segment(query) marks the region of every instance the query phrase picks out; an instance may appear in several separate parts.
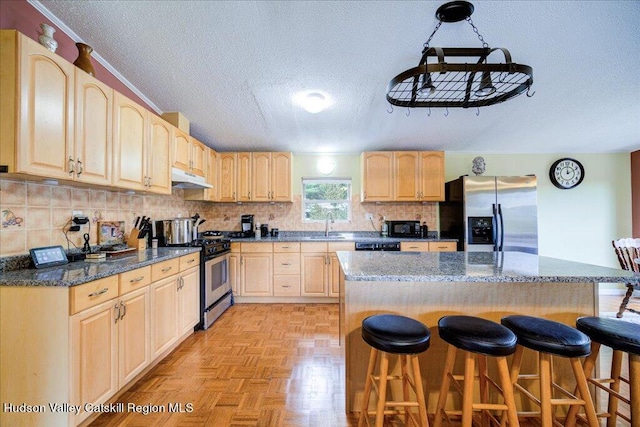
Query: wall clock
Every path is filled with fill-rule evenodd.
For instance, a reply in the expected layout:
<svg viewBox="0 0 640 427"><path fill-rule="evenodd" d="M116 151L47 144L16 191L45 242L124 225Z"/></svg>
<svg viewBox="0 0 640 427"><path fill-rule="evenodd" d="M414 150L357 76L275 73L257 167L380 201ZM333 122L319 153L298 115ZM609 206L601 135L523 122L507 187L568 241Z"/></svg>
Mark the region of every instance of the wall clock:
<svg viewBox="0 0 640 427"><path fill-rule="evenodd" d="M570 158L561 158L553 163L549 172L549 177L551 181L557 188L564 189L570 189L579 185L584 180L585 173L583 165L577 160Z"/></svg>

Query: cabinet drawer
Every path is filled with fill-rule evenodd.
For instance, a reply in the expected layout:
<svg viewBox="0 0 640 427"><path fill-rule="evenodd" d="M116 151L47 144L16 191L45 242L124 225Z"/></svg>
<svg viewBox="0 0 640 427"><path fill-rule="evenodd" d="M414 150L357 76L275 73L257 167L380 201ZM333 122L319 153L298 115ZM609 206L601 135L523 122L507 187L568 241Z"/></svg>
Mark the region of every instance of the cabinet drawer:
<svg viewBox="0 0 640 427"><path fill-rule="evenodd" d="M162 279L179 273L180 262L179 258L172 259L155 264L151 265L151 273L152 283Z"/></svg>
<svg viewBox="0 0 640 427"><path fill-rule="evenodd" d="M355 249L355 243L353 242L328 242L328 252L333 253L331 252L342 251L354 251Z"/></svg>
<svg viewBox="0 0 640 427"><path fill-rule="evenodd" d="M151 281L151 266L147 266L142 268L119 274L119 295L123 295L134 290L139 289L143 287L148 285Z"/></svg>
<svg viewBox="0 0 640 427"><path fill-rule="evenodd" d="M242 242L241 245L241 251L248 253L248 252L253 253L272 253L272 243L246 243Z"/></svg>
<svg viewBox="0 0 640 427"><path fill-rule="evenodd" d="M305 242L301 243L301 253L318 253L327 252L327 242Z"/></svg>
<svg viewBox="0 0 640 427"><path fill-rule="evenodd" d="M180 261L179 264L180 271L184 271L188 269L199 265L200 263L200 252L196 252L179 258Z"/></svg>
<svg viewBox="0 0 640 427"><path fill-rule="evenodd" d="M298 253L276 253L273 258L274 262L273 269L274 274L300 274L300 259Z"/></svg>
<svg viewBox="0 0 640 427"><path fill-rule="evenodd" d="M430 243L428 242L401 242L401 251L429 251L430 249Z"/></svg>
<svg viewBox="0 0 640 427"><path fill-rule="evenodd" d="M241 252L241 243L237 242L232 242L231 245L231 252L233 253L237 253Z"/></svg>
<svg viewBox="0 0 640 427"><path fill-rule="evenodd" d="M300 296L300 275L274 275L273 292L274 296Z"/></svg>
<svg viewBox="0 0 640 427"><path fill-rule="evenodd" d="M71 287L69 295L69 309L71 315L99 304L105 302L118 296L118 276L114 275L109 277L97 280L81 285Z"/></svg>
<svg viewBox="0 0 640 427"><path fill-rule="evenodd" d="M293 252L298 253L300 252L300 243L292 242L281 242L277 243L273 243L273 251L277 253L289 253Z"/></svg>
<svg viewBox="0 0 640 427"><path fill-rule="evenodd" d="M455 242L430 242L429 245L429 250L432 251L456 251L457 249L457 243Z"/></svg>

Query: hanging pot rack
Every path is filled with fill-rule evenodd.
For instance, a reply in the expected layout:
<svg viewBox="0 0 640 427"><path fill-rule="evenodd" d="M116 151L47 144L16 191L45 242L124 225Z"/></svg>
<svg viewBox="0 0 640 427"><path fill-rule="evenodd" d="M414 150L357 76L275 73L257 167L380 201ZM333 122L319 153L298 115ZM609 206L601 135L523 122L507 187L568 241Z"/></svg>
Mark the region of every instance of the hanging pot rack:
<svg viewBox="0 0 640 427"><path fill-rule="evenodd" d="M426 43L418 66L402 72L390 81L387 88L387 101L393 105L410 108L421 107L450 107L475 108L500 103L526 92L528 96L533 80L533 71L531 66L514 63L508 50L504 48L489 48L470 18L474 9L471 3L464 1L454 1L443 5L437 10L436 16L439 21ZM467 20L483 44L483 48L442 48L429 46L430 41L443 22L457 22L463 20ZM460 62L450 62L454 58L470 58L474 61ZM505 62L489 62L489 57L501 59Z"/></svg>

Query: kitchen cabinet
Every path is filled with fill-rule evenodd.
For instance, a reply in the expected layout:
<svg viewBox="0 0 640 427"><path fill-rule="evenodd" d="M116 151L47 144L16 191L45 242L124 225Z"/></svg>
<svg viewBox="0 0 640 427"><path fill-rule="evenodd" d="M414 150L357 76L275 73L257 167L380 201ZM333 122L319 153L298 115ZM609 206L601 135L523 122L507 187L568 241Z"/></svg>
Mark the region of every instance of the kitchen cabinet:
<svg viewBox="0 0 640 427"><path fill-rule="evenodd" d="M455 242L429 242L429 251L446 252L452 252L457 251L457 243Z"/></svg>
<svg viewBox="0 0 640 427"><path fill-rule="evenodd" d="M300 243L290 242L278 242L273 244L274 259L273 296L300 296Z"/></svg>
<svg viewBox="0 0 640 427"><path fill-rule="evenodd" d="M197 266L180 273L178 285L178 318L179 322L178 327L178 335L181 336L193 329L195 325L199 322L199 307L200 291L199 270Z"/></svg>
<svg viewBox="0 0 640 427"><path fill-rule="evenodd" d="M121 388L143 371L151 363L150 340L150 298L149 287L145 286L141 289L129 293L121 297L119 302L120 308L118 324L118 346L119 350L118 369L118 386Z"/></svg>
<svg viewBox="0 0 640 427"><path fill-rule="evenodd" d="M252 171L251 176L252 188L251 193L252 201L261 202L288 202L292 201L291 192L291 153L285 152L254 152L252 155Z"/></svg>
<svg viewBox="0 0 640 427"><path fill-rule="evenodd" d="M1 68L0 91L1 95L0 110L0 162L11 173L26 174L49 178L72 180L74 173L69 170L75 166L74 151L74 111L75 67L64 59L25 36L14 30L1 30L0 34Z"/></svg>
<svg viewBox="0 0 640 427"><path fill-rule="evenodd" d="M146 183L144 166L146 161L146 153L148 133L147 124L147 110L118 92L114 94L114 115L113 120L114 124L113 159L113 186L139 191L146 190Z"/></svg>
<svg viewBox="0 0 640 427"><path fill-rule="evenodd" d="M172 166L187 172L203 177L206 175L207 149L206 145L194 138L190 136L186 132L174 127L174 134L172 156Z"/></svg>
<svg viewBox="0 0 640 427"><path fill-rule="evenodd" d="M241 296L273 296L273 256L271 243L241 243L240 266Z"/></svg>
<svg viewBox="0 0 640 427"><path fill-rule="evenodd" d="M362 200L380 202L388 201L409 202L444 201L444 152L414 151L396 151L394 152L366 152L362 154L363 184Z"/></svg>
<svg viewBox="0 0 640 427"><path fill-rule="evenodd" d="M218 181L219 189L217 194L218 196L218 201L223 202L236 202L236 173L237 153L228 153L219 153L218 158Z"/></svg>
<svg viewBox="0 0 640 427"><path fill-rule="evenodd" d="M144 183L148 191L159 194L171 195L171 174L170 165L171 145L173 138L173 126L155 114L149 113L150 137L146 156L145 171L144 175L145 179Z"/></svg>
<svg viewBox="0 0 640 427"><path fill-rule="evenodd" d="M365 152L361 155L362 183L361 200L364 202L380 202L393 201L394 180L393 167L393 152L381 151L383 152Z"/></svg>
<svg viewBox="0 0 640 427"><path fill-rule="evenodd" d="M450 251L457 251L457 242L436 242L416 241L418 242L402 241L401 244L401 251L412 251L416 252L429 251L435 252Z"/></svg>
<svg viewBox="0 0 640 427"><path fill-rule="evenodd" d="M328 288L328 293L329 297L339 297L340 292L339 291L340 267L339 261L336 255L337 251L355 251L355 243L351 242L328 242L327 246L329 263Z"/></svg>
<svg viewBox="0 0 640 427"><path fill-rule="evenodd" d="M301 245L300 264L301 278L301 296L328 296L329 268L329 256L327 253L327 242L303 242Z"/></svg>
<svg viewBox="0 0 640 427"><path fill-rule="evenodd" d="M236 201L244 202L251 201L252 173L251 175L252 169L252 153L248 152L238 152L236 160L236 182L237 196Z"/></svg>
<svg viewBox="0 0 640 427"><path fill-rule="evenodd" d="M207 151L208 156L206 180L208 184L212 186L212 188L203 190L204 192L204 201L218 201L218 185L218 153L214 150L209 148Z"/></svg>
<svg viewBox="0 0 640 427"><path fill-rule="evenodd" d="M240 296L241 294L240 277L239 273L240 251L241 244L234 241L231 245L231 251L229 259L229 273L230 283L232 290L233 296Z"/></svg>

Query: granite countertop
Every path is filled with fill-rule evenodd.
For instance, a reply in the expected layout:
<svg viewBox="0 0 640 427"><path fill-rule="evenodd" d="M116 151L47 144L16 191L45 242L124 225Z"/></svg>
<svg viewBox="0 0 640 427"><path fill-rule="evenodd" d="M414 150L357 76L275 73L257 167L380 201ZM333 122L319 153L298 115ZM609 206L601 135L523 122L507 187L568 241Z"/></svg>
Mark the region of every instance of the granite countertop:
<svg viewBox="0 0 640 427"><path fill-rule="evenodd" d="M427 282L561 282L640 283L640 274L627 271L518 252L505 252L501 253L487 252L354 252L338 251L337 255L347 281L404 281Z"/></svg>
<svg viewBox="0 0 640 427"><path fill-rule="evenodd" d="M395 243L404 241L421 242L419 241L430 242L443 242L450 241L457 242L457 239L440 239L437 232L429 232L428 238L421 239L415 238L382 237L378 232L331 232L328 237L323 234L325 233L311 232L281 231L278 237L263 237L259 239L251 238L230 238L231 242L326 242L382 242Z"/></svg>
<svg viewBox="0 0 640 427"><path fill-rule="evenodd" d="M110 258L103 262L80 261L54 267L40 269L30 268L4 272L0 273L0 286L55 286L70 287L132 270L192 253L200 251L199 247L185 248L167 248L149 249L145 251L136 252L132 255Z"/></svg>

